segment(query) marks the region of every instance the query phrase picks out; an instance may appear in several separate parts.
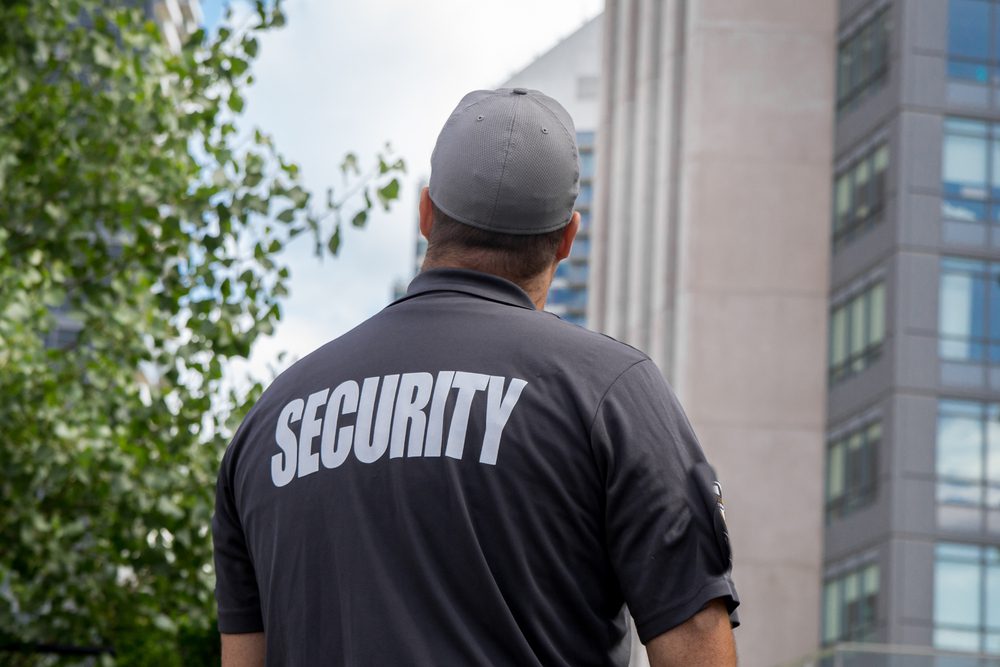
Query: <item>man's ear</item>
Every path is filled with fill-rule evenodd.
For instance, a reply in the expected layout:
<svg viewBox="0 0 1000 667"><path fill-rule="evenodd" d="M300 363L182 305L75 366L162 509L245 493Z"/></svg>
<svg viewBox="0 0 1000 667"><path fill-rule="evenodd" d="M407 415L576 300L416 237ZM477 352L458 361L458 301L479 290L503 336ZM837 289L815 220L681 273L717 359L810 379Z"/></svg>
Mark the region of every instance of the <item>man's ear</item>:
<svg viewBox="0 0 1000 667"><path fill-rule="evenodd" d="M432 227L433 227L433 204L429 196L429 188L425 186L421 191L419 201L419 227L421 235L426 239L429 240Z"/></svg>
<svg viewBox="0 0 1000 667"><path fill-rule="evenodd" d="M556 258L557 262L561 261L569 256L571 250L572 244L579 229L580 221L580 212L574 211L569 222L564 229L562 238L557 249Z"/></svg>

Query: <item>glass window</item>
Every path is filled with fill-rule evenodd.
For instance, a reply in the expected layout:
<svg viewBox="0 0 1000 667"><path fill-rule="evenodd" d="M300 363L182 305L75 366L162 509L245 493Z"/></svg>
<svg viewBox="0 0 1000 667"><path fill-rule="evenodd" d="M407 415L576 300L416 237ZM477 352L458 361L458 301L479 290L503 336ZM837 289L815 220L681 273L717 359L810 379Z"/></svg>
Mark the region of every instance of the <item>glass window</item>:
<svg viewBox="0 0 1000 667"><path fill-rule="evenodd" d="M938 515L940 527L962 530L1000 532L1000 404L963 400L940 400L939 404L936 440L936 463Z"/></svg>
<svg viewBox="0 0 1000 667"><path fill-rule="evenodd" d="M833 222L835 247L839 247L855 233L861 229L877 223L885 203L886 191L886 174L889 162L889 147L885 144L880 144L869 151L841 172L836 178L834 184L834 215Z"/></svg>
<svg viewBox="0 0 1000 667"><path fill-rule="evenodd" d="M850 74L851 68L852 54L848 48L843 46L839 49L838 56L837 87L837 94L838 100L843 100L848 98L851 91L851 79Z"/></svg>
<svg viewBox="0 0 1000 667"><path fill-rule="evenodd" d="M885 337L885 292L884 284L879 282L834 309L830 318L830 380L835 381L849 374L863 370L873 361Z"/></svg>
<svg viewBox="0 0 1000 667"><path fill-rule="evenodd" d="M965 651L994 652L1000 646L997 642L1000 626L1000 558L997 547L952 543L937 544L935 552L934 585L934 645L939 648Z"/></svg>
<svg viewBox="0 0 1000 667"><path fill-rule="evenodd" d="M983 358L983 345L987 338L986 323L986 295L987 287L984 274L987 266L981 262L944 259L942 263L940 283L939 311L940 353L943 359L958 360L978 360ZM1000 337L1000 330L993 334Z"/></svg>
<svg viewBox="0 0 1000 667"><path fill-rule="evenodd" d="M982 475L983 441L982 417L978 414L973 416L968 416L947 411L949 403L942 403L941 413L938 422L937 449L937 460L936 469L938 475L979 481Z"/></svg>
<svg viewBox="0 0 1000 667"><path fill-rule="evenodd" d="M985 625L989 628L995 629L1000 628L1000 564L996 564L997 552L996 547L987 547L987 563L985 571Z"/></svg>
<svg viewBox="0 0 1000 667"><path fill-rule="evenodd" d="M594 155L592 151L587 151L581 150L579 154L580 162L580 175L581 179L593 178L594 173Z"/></svg>
<svg viewBox="0 0 1000 667"><path fill-rule="evenodd" d="M866 641L874 639L874 631L877 620L877 603L879 591L879 570L877 564L869 564L864 566L851 570L825 582L823 590L823 641L827 644L843 640Z"/></svg>
<svg viewBox="0 0 1000 667"><path fill-rule="evenodd" d="M1000 404L987 404L986 409L986 438L987 456L986 469L987 479L993 483L1000 483Z"/></svg>
<svg viewBox="0 0 1000 667"><path fill-rule="evenodd" d="M888 146L884 144L877 148L872 158L873 166L873 205L876 209L881 208L884 202L886 185L885 184L889 158Z"/></svg>
<svg viewBox="0 0 1000 667"><path fill-rule="evenodd" d="M827 495L828 501L838 501L844 493L845 455L843 440L836 442L830 446L828 454L827 478Z"/></svg>
<svg viewBox="0 0 1000 667"><path fill-rule="evenodd" d="M876 344L881 343L884 338L885 330L885 288L883 283L879 283L871 289L869 293L868 330L868 340L869 344Z"/></svg>
<svg viewBox="0 0 1000 667"><path fill-rule="evenodd" d="M949 4L948 31L948 50L950 55L985 60L990 59L990 4L983 0L952 0Z"/></svg>
<svg viewBox="0 0 1000 667"><path fill-rule="evenodd" d="M953 134L947 134L944 139L943 176L945 194L969 197L985 197L987 165L987 145L986 138Z"/></svg>
<svg viewBox="0 0 1000 667"><path fill-rule="evenodd" d="M825 584L824 591L824 632L823 641L826 643L834 642L841 636L839 588L837 581L830 581Z"/></svg>
<svg viewBox="0 0 1000 667"><path fill-rule="evenodd" d="M582 206L590 204L592 200L593 190L591 185L587 183L581 183L579 194L576 202L576 206Z"/></svg>
<svg viewBox="0 0 1000 667"><path fill-rule="evenodd" d="M827 522L847 515L870 504L875 498L878 465L877 452L881 438L881 425L877 422L860 427L829 442L827 451L826 512Z"/></svg>
<svg viewBox="0 0 1000 667"><path fill-rule="evenodd" d="M850 217L852 212L852 200L851 173L846 173L837 178L835 189L835 227L839 229L847 226L850 221Z"/></svg>
<svg viewBox="0 0 1000 667"><path fill-rule="evenodd" d="M837 93L838 111L842 111L852 106L870 93L879 89L885 80L888 67L888 55L891 29L888 8L872 16L853 32L845 36L838 45L837 69Z"/></svg>

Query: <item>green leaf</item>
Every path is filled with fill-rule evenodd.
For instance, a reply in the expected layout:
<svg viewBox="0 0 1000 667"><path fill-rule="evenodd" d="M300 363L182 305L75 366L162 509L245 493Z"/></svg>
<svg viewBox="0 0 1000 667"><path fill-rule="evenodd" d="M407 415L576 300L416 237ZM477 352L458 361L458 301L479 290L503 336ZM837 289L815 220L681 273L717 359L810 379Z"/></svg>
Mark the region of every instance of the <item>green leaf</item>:
<svg viewBox="0 0 1000 667"><path fill-rule="evenodd" d="M244 39L243 46L245 52L250 58L254 58L257 56L258 50L259 45L257 39L253 37L248 37Z"/></svg>
<svg viewBox="0 0 1000 667"><path fill-rule="evenodd" d="M290 223L294 220L297 209L294 207L290 207L280 212L276 217L277 220L284 223Z"/></svg>
<svg viewBox="0 0 1000 667"><path fill-rule="evenodd" d="M398 179L393 178L390 182L377 190L377 196L384 209L388 211L390 203L391 202L399 198L400 184Z"/></svg>
<svg viewBox="0 0 1000 667"><path fill-rule="evenodd" d="M343 159L340 166L341 172L345 175L352 173L356 175L360 174L360 170L357 156L353 153L347 153Z"/></svg>
<svg viewBox="0 0 1000 667"><path fill-rule="evenodd" d="M327 245L329 252L333 255L337 255L341 243L340 228L338 225L334 230L329 239Z"/></svg>
<svg viewBox="0 0 1000 667"><path fill-rule="evenodd" d="M242 112L244 105L244 99L239 93L235 92L230 94L227 103L228 108L236 113Z"/></svg>
<svg viewBox="0 0 1000 667"><path fill-rule="evenodd" d="M364 227L367 221L367 217L368 215L367 210L359 210L353 217L351 222L354 227Z"/></svg>

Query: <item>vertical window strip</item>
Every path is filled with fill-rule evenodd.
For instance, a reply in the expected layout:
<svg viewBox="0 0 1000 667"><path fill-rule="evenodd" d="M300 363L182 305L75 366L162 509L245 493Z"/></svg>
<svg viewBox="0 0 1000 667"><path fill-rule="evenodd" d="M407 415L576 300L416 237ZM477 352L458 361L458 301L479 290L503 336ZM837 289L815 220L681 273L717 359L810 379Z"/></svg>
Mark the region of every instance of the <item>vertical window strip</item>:
<svg viewBox="0 0 1000 667"><path fill-rule="evenodd" d="M881 222L887 192L886 181L890 157L888 145L882 142L870 150L838 174L834 181L833 243L836 250L859 232Z"/></svg>
<svg viewBox="0 0 1000 667"><path fill-rule="evenodd" d="M829 373L831 382L836 382L850 375L861 371L870 366L879 353L886 334L886 300L884 283L878 282L833 309L830 318L830 362Z"/></svg>
<svg viewBox="0 0 1000 667"><path fill-rule="evenodd" d="M877 606L880 582L879 569L878 564L870 563L851 570L825 582L823 589L823 642L828 645L838 641L873 641L877 622Z"/></svg>
<svg viewBox="0 0 1000 667"><path fill-rule="evenodd" d="M889 64L889 48L891 36L891 23L889 17L889 6L880 11L841 41L838 47L837 70L837 106L838 114L853 106L867 95L882 87L887 79Z"/></svg>
<svg viewBox="0 0 1000 667"><path fill-rule="evenodd" d="M881 422L865 424L828 442L827 454L826 497L826 515L827 523L846 516L872 503L876 495L878 470L877 455L881 439Z"/></svg>

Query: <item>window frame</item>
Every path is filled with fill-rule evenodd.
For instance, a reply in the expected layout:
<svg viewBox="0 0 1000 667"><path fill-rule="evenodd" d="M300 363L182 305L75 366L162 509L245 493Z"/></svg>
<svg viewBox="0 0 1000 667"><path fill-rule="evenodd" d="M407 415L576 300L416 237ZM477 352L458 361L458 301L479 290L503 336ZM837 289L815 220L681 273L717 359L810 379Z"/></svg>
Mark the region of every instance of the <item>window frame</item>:
<svg viewBox="0 0 1000 667"><path fill-rule="evenodd" d="M837 300L830 312L830 320L828 368L828 378L831 385L860 372L871 366L880 355L887 336L888 310L887 292L884 278L880 277L870 281L861 289L851 292L842 299ZM845 318L844 330L846 334L844 358L837 364L835 357L837 338L837 333L834 328L841 317ZM877 331L873 331L874 314L873 295L878 292L882 310L878 320L881 324ZM860 333L859 340L854 339L856 333ZM855 321L856 317L861 317L860 323Z"/></svg>
<svg viewBox="0 0 1000 667"><path fill-rule="evenodd" d="M861 233L880 223L883 219L888 196L888 173L891 162L891 153L888 141L884 139L873 144L869 149L837 171L833 180L833 221L832 238L834 253ZM861 172L866 172L864 178L860 179Z"/></svg>
<svg viewBox="0 0 1000 667"><path fill-rule="evenodd" d="M882 88L887 81L890 68L892 31L891 12L892 5L890 3L878 10L868 19L843 36L838 42L836 77L836 110L838 115L849 110L870 94Z"/></svg>
<svg viewBox="0 0 1000 667"><path fill-rule="evenodd" d="M970 651L988 654L999 654L997 650L989 650L991 638L994 646L1000 647L1000 618L995 619L995 624L990 624L989 574L1000 576L1000 549L997 545L942 541L935 544L933 589L934 601L932 616L932 643L935 648L946 650ZM975 586L978 593L978 604L975 608L976 620L971 623L944 621L939 620L939 596L942 565L965 566L974 571L977 582ZM961 634L975 636L975 646L962 646L942 641L941 636ZM993 603L1000 607L1000 598ZM1000 585L996 590L1000 597Z"/></svg>
<svg viewBox="0 0 1000 667"><path fill-rule="evenodd" d="M827 524L846 517L873 504L877 497L879 470L879 454L883 437L882 421L877 419L867 421L827 441L826 460L826 487L824 497L824 511ZM834 494L833 484L835 473L840 483L838 492ZM857 444L852 454L852 442Z"/></svg>
<svg viewBox="0 0 1000 667"><path fill-rule="evenodd" d="M879 625L879 597L881 590L881 574L878 562L874 560L869 560L836 575L825 577L822 590L822 602L823 616L821 628L822 645L826 646L844 641L874 641ZM854 587L855 591L848 602L848 586ZM831 604L831 593L837 597ZM831 612L835 613L836 617L831 617Z"/></svg>

